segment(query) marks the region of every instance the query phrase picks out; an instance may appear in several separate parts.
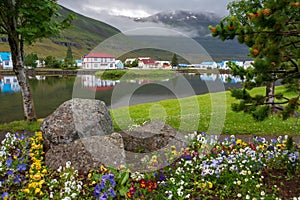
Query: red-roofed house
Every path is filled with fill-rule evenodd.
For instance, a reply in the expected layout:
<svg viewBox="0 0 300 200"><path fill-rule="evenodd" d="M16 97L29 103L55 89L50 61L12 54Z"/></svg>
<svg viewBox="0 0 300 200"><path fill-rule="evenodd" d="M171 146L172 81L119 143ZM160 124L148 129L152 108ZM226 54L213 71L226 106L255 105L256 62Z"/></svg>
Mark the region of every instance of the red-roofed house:
<svg viewBox="0 0 300 200"><path fill-rule="evenodd" d="M82 68L85 69L116 69L115 58L116 57L110 54L100 53L92 53L84 56L83 55L82 62Z"/></svg>
<svg viewBox="0 0 300 200"><path fill-rule="evenodd" d="M157 68L158 66L158 65L155 61L150 58L138 58L138 67L146 69L153 68Z"/></svg>

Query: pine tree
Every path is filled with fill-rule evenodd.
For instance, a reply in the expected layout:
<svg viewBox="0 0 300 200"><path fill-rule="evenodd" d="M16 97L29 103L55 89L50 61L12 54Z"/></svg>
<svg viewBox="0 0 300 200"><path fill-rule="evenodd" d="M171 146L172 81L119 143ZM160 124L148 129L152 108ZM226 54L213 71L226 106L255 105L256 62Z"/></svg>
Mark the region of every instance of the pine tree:
<svg viewBox="0 0 300 200"><path fill-rule="evenodd" d="M176 54L174 54L172 58L171 65L174 66L178 66L178 59Z"/></svg>
<svg viewBox="0 0 300 200"><path fill-rule="evenodd" d="M242 0L238 1L234 1L228 5L229 15L222 20L216 27L209 26L213 36L218 37L222 40L230 40L237 37L238 41L249 47L249 54L254 60L252 74L251 76L242 75L245 77L244 89L232 91L232 95L238 99L243 100L238 104L233 105L234 110L238 111L242 110L251 113L255 119L262 120L267 117L270 112L274 113L279 112L281 117L285 119L295 114L300 104L299 98L300 96L300 71L299 73L300 62L300 2L296 0L283 0L279 1L273 0ZM290 90L296 92L295 96L288 98L280 94L275 94L275 82L279 80ZM266 86L266 92L264 96L251 97L247 91L259 86ZM241 75L236 70L235 73Z"/></svg>
<svg viewBox="0 0 300 200"><path fill-rule="evenodd" d="M66 66L69 67L73 67L74 62L74 58L73 58L71 46L69 44L67 51L66 56L64 61Z"/></svg>

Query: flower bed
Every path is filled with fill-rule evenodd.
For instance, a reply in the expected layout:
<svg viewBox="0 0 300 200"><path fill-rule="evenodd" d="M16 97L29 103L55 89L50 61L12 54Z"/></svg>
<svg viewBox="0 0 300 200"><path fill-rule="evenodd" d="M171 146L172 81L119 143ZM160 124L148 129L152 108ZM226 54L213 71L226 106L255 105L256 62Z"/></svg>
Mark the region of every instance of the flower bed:
<svg viewBox="0 0 300 200"><path fill-rule="evenodd" d="M168 166L156 171L147 173L133 172L123 166L117 169L101 166L97 169L91 170L87 176L78 173L72 166L70 162L54 171L49 170L44 164L43 140L41 132L37 132L34 137L24 137L24 134L13 134L7 133L1 144L0 153L0 188L2 199L85 199L300 199L300 161L299 157L300 145L294 142L290 137L279 137L270 141L259 137L253 137L252 141L247 143L233 136L217 141L215 136L208 136L204 133L196 133L186 136L190 143L189 147L178 152L175 146L171 151L165 153L170 157L174 156L178 158ZM151 165L159 165L155 154L149 160L147 168Z"/></svg>

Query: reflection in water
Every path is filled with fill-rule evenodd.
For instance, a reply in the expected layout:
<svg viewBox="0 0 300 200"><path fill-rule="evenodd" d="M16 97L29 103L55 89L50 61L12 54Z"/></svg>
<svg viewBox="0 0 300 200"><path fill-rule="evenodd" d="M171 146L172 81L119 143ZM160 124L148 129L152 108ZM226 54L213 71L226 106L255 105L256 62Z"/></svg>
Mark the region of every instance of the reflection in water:
<svg viewBox="0 0 300 200"><path fill-rule="evenodd" d="M20 87L18 83L17 78L16 76L4 76L0 77L0 92L5 93L21 92L20 91Z"/></svg>
<svg viewBox="0 0 300 200"><path fill-rule="evenodd" d="M122 99L127 99L130 94L130 105L148 102L158 101L173 98L178 98L208 93L206 81L223 82L226 89L230 87L240 87L241 80L228 74L221 74L217 75L213 74L203 74L201 75L190 75L176 76L172 79L160 80L124 80L119 81L107 80L102 80L99 78L92 75L83 75L79 76L79 83L75 82L76 76L34 76L30 77L29 82L32 90L37 116L39 118L44 118L54 111L60 104L72 98L74 83L79 85L79 87L83 90L95 93L95 98L104 101L106 105L116 107L128 104L123 104ZM22 98L16 76L1 76L0 79L0 123L23 119ZM119 88L119 99L115 100L116 105L111 105L111 99L114 89L117 85ZM194 91L194 94L188 93L187 92L184 87L184 80L187 81ZM127 92L133 88L136 88L132 94Z"/></svg>
<svg viewBox="0 0 300 200"><path fill-rule="evenodd" d="M106 80L102 80L93 75L82 75L80 76L81 80L81 83L84 88L86 88L90 89L94 91L102 91L106 90L113 89L113 88L116 84L120 82L121 81Z"/></svg>

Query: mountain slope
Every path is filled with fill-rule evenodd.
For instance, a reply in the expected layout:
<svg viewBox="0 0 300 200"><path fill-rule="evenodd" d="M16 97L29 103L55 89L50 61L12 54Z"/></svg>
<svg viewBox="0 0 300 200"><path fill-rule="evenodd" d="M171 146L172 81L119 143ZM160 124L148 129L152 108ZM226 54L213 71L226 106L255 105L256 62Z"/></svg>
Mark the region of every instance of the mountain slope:
<svg viewBox="0 0 300 200"><path fill-rule="evenodd" d="M221 18L216 15L212 13L195 12L187 11L170 11L160 13L144 18L138 18L133 21L141 23L149 22L158 23L164 24L174 29L184 33L191 37L201 44L212 57L215 61L234 59L246 60L250 58L246 55L250 52L249 51L248 47L237 42L237 40L227 41L224 42L218 39L211 36L211 32L208 28L209 24L214 26L220 22Z"/></svg>
<svg viewBox="0 0 300 200"><path fill-rule="evenodd" d="M66 8L62 7L59 11L60 15L64 17L72 13L77 17L73 22L73 26L68 29L64 31L58 36L40 40L35 43L31 46L25 46L25 54L32 53L37 53L39 57L45 57L51 55L61 59L65 57L67 49L67 45L71 45L73 53L74 59L80 59L84 54L88 53L95 47L104 40L109 37L119 33L119 30L107 24L84 16L74 12ZM9 47L7 42L3 42L0 37L0 51L9 51ZM3 37L1 38L5 41Z"/></svg>

